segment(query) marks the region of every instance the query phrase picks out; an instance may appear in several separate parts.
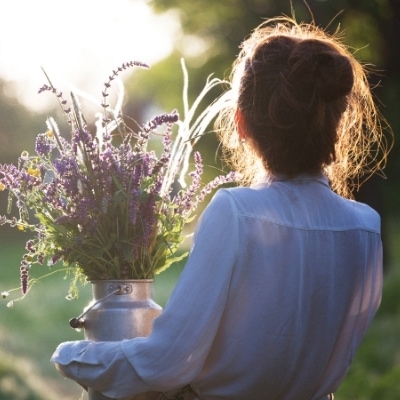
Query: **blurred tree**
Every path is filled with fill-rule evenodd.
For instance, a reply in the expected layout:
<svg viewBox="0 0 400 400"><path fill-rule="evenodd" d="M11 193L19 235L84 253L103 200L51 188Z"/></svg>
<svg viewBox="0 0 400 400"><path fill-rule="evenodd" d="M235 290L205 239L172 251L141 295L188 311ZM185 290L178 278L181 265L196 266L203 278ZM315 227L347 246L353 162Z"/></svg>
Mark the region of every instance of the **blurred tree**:
<svg viewBox="0 0 400 400"><path fill-rule="evenodd" d="M40 115L29 111L17 102L17 100L4 94L5 83L0 80L0 157L1 163L15 162L17 157L21 154L22 150L33 151L35 142L36 135L42 130L46 130L45 119Z"/></svg>
<svg viewBox="0 0 400 400"><path fill-rule="evenodd" d="M149 0L156 12L175 11L181 22L182 34L175 39L175 52L167 59L156 65L148 76L140 75L140 83L134 76L130 84L130 91L134 86L136 96L158 102L162 109L176 108L181 102L181 75L179 71L179 58L184 57L188 66L191 80L190 92L192 96L199 92L208 74L214 74L218 77L225 77L229 75L231 65L239 50L240 43L249 33L265 19L282 15L294 15L297 21L314 22L332 33L339 27L345 32L344 40L361 61L374 66L374 71L370 76L371 83L375 88L375 93L382 102L381 110L396 133L400 127L399 114L395 108L398 103L400 80L398 74L400 59L400 49L396 42L400 34L400 27L397 22L400 17L400 2L396 0L307 0L288 0L284 3L276 0L231 0L226 2L210 0ZM387 213L399 213L400 193L397 189L397 183L400 178L400 165L399 148L395 147L390 156L386 172L388 180L384 180L379 177L371 178L355 195L358 200L366 202L378 210L384 220ZM216 139L211 135L200 143L209 152L208 162L215 160Z"/></svg>

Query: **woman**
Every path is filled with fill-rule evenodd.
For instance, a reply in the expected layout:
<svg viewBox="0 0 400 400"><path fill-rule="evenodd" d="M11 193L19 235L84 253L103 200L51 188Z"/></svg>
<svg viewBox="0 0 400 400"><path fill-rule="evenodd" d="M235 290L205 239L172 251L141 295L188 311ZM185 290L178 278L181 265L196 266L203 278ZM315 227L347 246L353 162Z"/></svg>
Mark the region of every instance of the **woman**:
<svg viewBox="0 0 400 400"><path fill-rule="evenodd" d="M232 72L231 105L220 113L219 132L230 162L243 176L243 187L219 190L201 217L187 264L162 315L156 319L151 336L121 342L93 343L82 341L61 344L52 359L63 374L112 398L125 399L146 391L170 392L164 398L173 398L174 389L179 388L199 399L260 400L316 400L329 399L345 377L355 353L380 303L382 284L382 253L379 215L366 205L350 200L352 183L357 184L359 177L382 168L386 150L380 121L370 93L364 69L339 41L313 25L299 24L288 18L276 18L261 24L245 42Z"/></svg>

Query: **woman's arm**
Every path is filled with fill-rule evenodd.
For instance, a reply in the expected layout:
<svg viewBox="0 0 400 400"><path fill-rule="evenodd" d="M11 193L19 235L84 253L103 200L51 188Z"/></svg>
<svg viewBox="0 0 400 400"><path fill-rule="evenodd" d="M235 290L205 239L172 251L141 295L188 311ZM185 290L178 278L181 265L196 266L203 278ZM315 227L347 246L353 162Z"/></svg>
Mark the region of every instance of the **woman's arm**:
<svg viewBox="0 0 400 400"><path fill-rule="evenodd" d="M152 334L147 338L139 338L118 342L89 342L85 341L69 342L60 345L52 359L64 375L81 384L102 392L107 396L120 398L152 390L164 391L188 384L201 371L219 326L220 319L225 307L229 289L231 275L235 262L238 245L237 241L237 219L233 210L231 198L225 190L219 190L204 212L198 225L190 255L183 272L164 311L154 322Z"/></svg>

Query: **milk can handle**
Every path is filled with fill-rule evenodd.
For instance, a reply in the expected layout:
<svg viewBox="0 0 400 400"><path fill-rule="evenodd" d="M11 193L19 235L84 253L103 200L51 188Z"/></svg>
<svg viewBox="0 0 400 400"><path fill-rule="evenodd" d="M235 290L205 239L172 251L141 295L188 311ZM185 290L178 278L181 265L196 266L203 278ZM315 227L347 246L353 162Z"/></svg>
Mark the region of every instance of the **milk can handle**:
<svg viewBox="0 0 400 400"><path fill-rule="evenodd" d="M77 329L85 328L84 327L85 321L83 317L96 305L112 295L117 294L123 294L129 292L129 290L119 285L117 288L95 302L82 313L77 317L74 317L69 320L69 324L72 328Z"/></svg>

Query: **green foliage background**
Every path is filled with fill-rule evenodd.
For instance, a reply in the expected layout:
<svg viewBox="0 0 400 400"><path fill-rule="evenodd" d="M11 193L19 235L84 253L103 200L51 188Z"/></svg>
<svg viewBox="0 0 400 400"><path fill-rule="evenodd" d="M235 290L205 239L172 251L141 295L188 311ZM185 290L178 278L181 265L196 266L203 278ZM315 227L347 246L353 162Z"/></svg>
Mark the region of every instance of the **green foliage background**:
<svg viewBox="0 0 400 400"><path fill-rule="evenodd" d="M230 0L226 1L204 0L148 0L158 13L175 9L180 17L183 34L176 38L174 52L166 59L153 66L150 71L134 73L126 84L129 100L125 107L125 113L140 121L154 111L168 111L181 106L182 75L180 71L180 58L184 56L189 70L191 99L199 92L209 74L219 77L227 77L241 41L255 27L266 18L284 14L291 15L291 2L299 21L311 21L310 11L302 0ZM61 379L48 360L58 343L67 340L81 339L83 335L70 329L67 323L70 317L78 315L91 297L90 287L82 288L80 300L69 302L64 299L69 283L56 275L43 283L38 283L28 298L10 310L0 303L0 399L51 400L71 400L80 398L81 391L74 383ZM349 374L336 394L335 399L358 400L396 400L400 398L400 342L398 338L400 330L400 192L398 188L400 177L400 152L397 140L388 160L387 179L376 177L369 182L355 195L359 200L367 202L381 213L383 224L383 239L385 250L385 284L382 305L355 359ZM371 77L382 112L392 126L396 139L399 135L400 115L397 110L400 92L400 47L397 42L400 35L400 2L396 0L307 0L316 23L333 32L339 25L345 30L345 42L354 49L361 60L375 65L376 72ZM44 130L45 117L30 112L8 97L2 96L3 85L0 81L0 162L14 162L23 149L31 151L37 133ZM20 257L23 252L23 236L3 226L0 230L0 291L19 285L18 272ZM217 176L217 170L223 167L218 160L219 152L218 143L211 133L199 142L199 146L208 167L205 173ZM159 276L155 285L155 299L164 305L183 265L177 265ZM0 213L4 213L6 200L4 193L0 193ZM117 65L126 60L115 60Z"/></svg>

